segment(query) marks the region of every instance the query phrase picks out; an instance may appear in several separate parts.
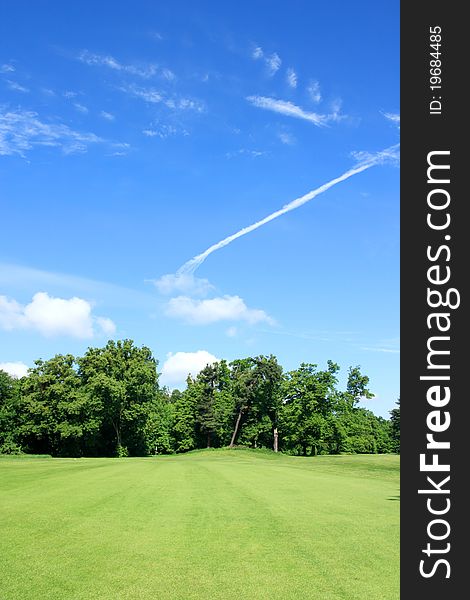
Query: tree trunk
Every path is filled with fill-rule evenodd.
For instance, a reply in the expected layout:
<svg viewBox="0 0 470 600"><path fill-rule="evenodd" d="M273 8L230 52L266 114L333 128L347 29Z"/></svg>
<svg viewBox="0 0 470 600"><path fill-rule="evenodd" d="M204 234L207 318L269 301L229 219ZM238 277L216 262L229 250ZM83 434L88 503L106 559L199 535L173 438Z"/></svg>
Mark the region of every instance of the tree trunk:
<svg viewBox="0 0 470 600"><path fill-rule="evenodd" d="M235 426L235 427L231 440L229 447L232 448L233 448L238 431L241 419L242 413L242 409L240 409Z"/></svg>
<svg viewBox="0 0 470 600"><path fill-rule="evenodd" d="M210 435L211 435L209 431L207 434L207 448L210 448L211 446L211 440Z"/></svg>
<svg viewBox="0 0 470 600"><path fill-rule="evenodd" d="M274 438L273 442L273 448L274 452L278 452L278 430L276 426L273 431Z"/></svg>
<svg viewBox="0 0 470 600"><path fill-rule="evenodd" d="M117 446L120 447L121 445L121 431L119 426L112 420L112 424L116 434Z"/></svg>

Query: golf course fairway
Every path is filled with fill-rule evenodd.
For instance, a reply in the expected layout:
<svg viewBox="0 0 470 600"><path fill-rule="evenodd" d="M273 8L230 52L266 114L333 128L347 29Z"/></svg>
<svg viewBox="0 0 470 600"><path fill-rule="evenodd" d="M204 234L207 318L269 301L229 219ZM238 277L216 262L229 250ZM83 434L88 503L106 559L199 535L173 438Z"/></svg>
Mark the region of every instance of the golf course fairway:
<svg viewBox="0 0 470 600"><path fill-rule="evenodd" d="M233 599L398 600L399 594L399 457L394 455L373 455L293 457L255 450L221 450L196 451L182 455L141 458L104 458L62 459L17 457L0 458L0 537L1 555L0 600L229 600Z"/></svg>

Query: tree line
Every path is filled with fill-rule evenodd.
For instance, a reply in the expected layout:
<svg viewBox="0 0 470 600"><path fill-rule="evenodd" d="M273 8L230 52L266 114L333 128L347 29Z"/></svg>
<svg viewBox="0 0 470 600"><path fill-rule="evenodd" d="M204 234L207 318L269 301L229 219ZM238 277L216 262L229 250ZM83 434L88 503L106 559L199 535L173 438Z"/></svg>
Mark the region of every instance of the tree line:
<svg viewBox="0 0 470 600"><path fill-rule="evenodd" d="M159 384L158 364L148 347L136 347L132 340L110 341L103 348L89 348L81 358L68 354L55 356L49 360L37 360L26 376L16 380L0 369L0 453L29 453L68 457L93 456L140 456L186 452L192 449L241 445L256 448L268 448L296 455L399 452L400 418L399 402L388 420L358 406L360 399L372 397L367 376L361 373L360 367L350 367L345 391L338 389L339 366L330 360L323 371L314 364L303 363L296 369L285 373L274 355L249 357L228 362L224 360L206 366L195 376L188 376L185 390L171 390Z"/></svg>

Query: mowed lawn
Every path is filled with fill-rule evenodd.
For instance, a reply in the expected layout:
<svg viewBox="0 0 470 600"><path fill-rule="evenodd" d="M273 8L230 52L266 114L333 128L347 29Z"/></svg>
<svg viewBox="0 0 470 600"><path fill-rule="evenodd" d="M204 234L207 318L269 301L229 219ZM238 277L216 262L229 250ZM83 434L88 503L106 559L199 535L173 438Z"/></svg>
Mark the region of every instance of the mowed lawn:
<svg viewBox="0 0 470 600"><path fill-rule="evenodd" d="M299 458L247 450L219 450L156 458L92 459L0 458L0 600L134 600L248 599L399 600L399 458L395 456L360 455Z"/></svg>

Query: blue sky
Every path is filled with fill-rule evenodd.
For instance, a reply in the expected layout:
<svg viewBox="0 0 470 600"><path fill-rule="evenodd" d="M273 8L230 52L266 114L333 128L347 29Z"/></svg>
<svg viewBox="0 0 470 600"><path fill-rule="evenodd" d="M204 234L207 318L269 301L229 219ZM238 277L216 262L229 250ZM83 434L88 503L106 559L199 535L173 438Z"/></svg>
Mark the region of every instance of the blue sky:
<svg viewBox="0 0 470 600"><path fill-rule="evenodd" d="M343 384L350 365L360 365L377 397L363 405L386 417L399 395L399 25L399 2L244 2L137 2L100 3L14 2L2 10L0 62L0 364L14 372L57 353L82 354L88 346L103 346L107 340L128 337L150 347L158 360L163 382L173 388L208 360L274 353L287 370L309 361L324 367L329 358L340 364ZM207 249L354 168L352 175L319 195L211 252L196 269L180 267Z"/></svg>

